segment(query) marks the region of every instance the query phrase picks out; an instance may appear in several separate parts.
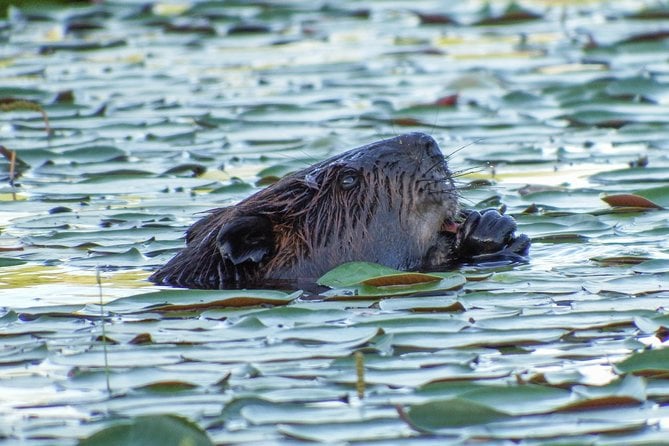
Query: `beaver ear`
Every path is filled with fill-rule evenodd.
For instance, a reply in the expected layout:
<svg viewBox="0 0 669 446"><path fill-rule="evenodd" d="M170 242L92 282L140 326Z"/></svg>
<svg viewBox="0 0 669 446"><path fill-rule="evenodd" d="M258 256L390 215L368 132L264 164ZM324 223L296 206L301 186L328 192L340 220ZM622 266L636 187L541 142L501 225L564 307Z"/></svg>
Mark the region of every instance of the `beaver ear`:
<svg viewBox="0 0 669 446"><path fill-rule="evenodd" d="M223 258L230 260L235 266L248 261L259 263L274 253L274 240L271 222L266 217L256 216L245 216L236 218L224 225L220 230L217 237L218 247Z"/></svg>

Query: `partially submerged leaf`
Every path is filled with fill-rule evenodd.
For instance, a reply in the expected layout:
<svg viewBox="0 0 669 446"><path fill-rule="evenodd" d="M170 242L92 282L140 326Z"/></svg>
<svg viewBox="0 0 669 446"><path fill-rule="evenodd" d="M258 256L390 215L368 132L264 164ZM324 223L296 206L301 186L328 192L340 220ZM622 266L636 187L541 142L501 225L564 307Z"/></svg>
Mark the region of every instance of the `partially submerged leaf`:
<svg viewBox="0 0 669 446"><path fill-rule="evenodd" d="M445 291L459 288L467 282L463 275L449 273L429 274L413 272L403 272L378 264L366 262L350 262L341 265L328 272L318 280L318 284L331 287L336 289L321 294L330 297L336 296L341 299L362 298L373 296L385 296L409 294L420 292L441 290Z"/></svg>
<svg viewBox="0 0 669 446"><path fill-rule="evenodd" d="M662 209L661 206L641 196L633 194L614 194L610 195L604 195L600 198L612 207L624 207L641 208Z"/></svg>
<svg viewBox="0 0 669 446"><path fill-rule="evenodd" d="M173 393L191 390L198 387L198 385L189 382L183 381L179 381L176 380L172 381L160 381L151 383L143 386L138 387L134 388L138 390L143 390L160 393Z"/></svg>
<svg viewBox="0 0 669 446"><path fill-rule="evenodd" d="M401 272L392 268L377 264L368 262L349 262L340 265L326 273L318 279L317 283L323 286L327 286L331 288L340 287L345 287L358 284L366 280L385 275L400 274Z"/></svg>
<svg viewBox="0 0 669 446"><path fill-rule="evenodd" d="M669 377L669 349L662 349L648 350L636 353L621 362L615 364L615 369L618 373L625 374L631 373L635 375L642 376L666 378Z"/></svg>
<svg viewBox="0 0 669 446"><path fill-rule="evenodd" d="M440 430L485 424L510 418L509 414L496 410L489 406L464 399L458 398L451 398L453 399L438 400L412 406L406 413L406 419L412 427L422 432L439 433Z"/></svg>
<svg viewBox="0 0 669 446"><path fill-rule="evenodd" d="M639 195L653 202L660 206L665 207L669 207L669 186L664 186L654 187L652 188L639 190L635 191L635 194Z"/></svg>
<svg viewBox="0 0 669 446"><path fill-rule="evenodd" d="M450 291L462 288L466 284L467 280L463 275L457 274L453 274L437 280L431 280L428 282L418 282L413 284L382 286L375 286L362 284L333 289L320 294L331 300L353 300L407 295L423 293L442 292Z"/></svg>
<svg viewBox="0 0 669 446"><path fill-rule="evenodd" d="M192 422L182 417L174 415L157 415L153 416L141 416L104 429L78 442L78 446L116 446L120 445L129 446L213 446L213 443L202 429Z"/></svg>
<svg viewBox="0 0 669 446"><path fill-rule="evenodd" d="M271 305L285 305L302 295L301 290L290 294L278 291L266 290L225 290L215 291L168 289L121 298L105 305L105 310L122 313L152 311L162 312L179 311L201 311L215 308L255 306L264 304Z"/></svg>
<svg viewBox="0 0 669 446"><path fill-rule="evenodd" d="M669 181L669 168L665 167L634 167L630 168L602 172L591 176L590 179L593 181L604 184L616 184L635 183L639 184L648 183L666 182Z"/></svg>
<svg viewBox="0 0 669 446"><path fill-rule="evenodd" d="M669 259L650 259L639 263L635 264L631 269L636 272L641 273L669 273Z"/></svg>
<svg viewBox="0 0 669 446"><path fill-rule="evenodd" d="M644 379L632 375L628 375L605 386L576 386L572 389L578 399L558 408L558 412L585 411L593 409L616 408L628 405L638 405L646 401L646 385Z"/></svg>
<svg viewBox="0 0 669 446"><path fill-rule="evenodd" d="M433 282L441 280L443 278L439 276L421 273L405 272L407 273L402 273L385 275L363 280L360 284L380 287L399 286Z"/></svg>
<svg viewBox="0 0 669 446"><path fill-rule="evenodd" d="M14 258L10 258L0 257L0 267L6 267L20 265L27 263L25 260Z"/></svg>
<svg viewBox="0 0 669 446"><path fill-rule="evenodd" d="M501 14L494 14L488 2L479 12L481 19L474 24L480 26L484 25L488 26L497 25L505 25L537 20L542 16L527 9L515 2L510 2Z"/></svg>

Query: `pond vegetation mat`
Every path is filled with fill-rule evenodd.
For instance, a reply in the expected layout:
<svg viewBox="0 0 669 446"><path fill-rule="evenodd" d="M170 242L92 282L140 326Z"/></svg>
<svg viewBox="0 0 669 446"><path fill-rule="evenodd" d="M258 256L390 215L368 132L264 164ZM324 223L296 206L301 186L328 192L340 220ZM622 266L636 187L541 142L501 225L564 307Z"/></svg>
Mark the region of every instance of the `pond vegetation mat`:
<svg viewBox="0 0 669 446"><path fill-rule="evenodd" d="M0 224L0 445L173 444L288 445L322 441L337 444L645 445L669 444L669 97L669 10L663 2L607 1L436 2L432 1L227 1L141 2L115 0L100 2L0 2ZM422 131L436 138L455 172L465 208L504 207L533 242L527 264L467 266L446 273L408 274L364 264L344 265L321 278L320 288L201 291L157 288L145 279L183 246L183 231L207 209L233 204L288 173L345 150L408 131Z"/></svg>

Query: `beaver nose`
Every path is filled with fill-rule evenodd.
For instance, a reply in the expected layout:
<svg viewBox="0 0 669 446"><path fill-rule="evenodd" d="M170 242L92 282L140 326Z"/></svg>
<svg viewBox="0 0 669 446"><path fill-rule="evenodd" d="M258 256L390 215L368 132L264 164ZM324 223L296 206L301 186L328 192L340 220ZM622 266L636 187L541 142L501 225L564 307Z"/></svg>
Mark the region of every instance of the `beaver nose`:
<svg viewBox="0 0 669 446"><path fill-rule="evenodd" d="M398 137L398 143L403 146L407 150L413 152L418 159L425 158L444 157L438 144L433 137L427 134L419 132L414 132L402 135Z"/></svg>

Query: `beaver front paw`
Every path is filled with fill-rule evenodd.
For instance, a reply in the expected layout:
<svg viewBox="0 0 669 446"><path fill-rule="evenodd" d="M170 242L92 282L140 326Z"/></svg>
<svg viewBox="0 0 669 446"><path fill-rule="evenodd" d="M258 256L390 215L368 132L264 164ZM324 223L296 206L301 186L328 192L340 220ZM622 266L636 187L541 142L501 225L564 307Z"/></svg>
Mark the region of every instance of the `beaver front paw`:
<svg viewBox="0 0 669 446"><path fill-rule="evenodd" d="M515 220L510 216L502 214L495 209L487 209L482 211L465 211L466 219L459 227L455 235L454 248L454 255L463 261L476 263L499 262L526 262L531 241L525 234L515 235L517 227Z"/></svg>

